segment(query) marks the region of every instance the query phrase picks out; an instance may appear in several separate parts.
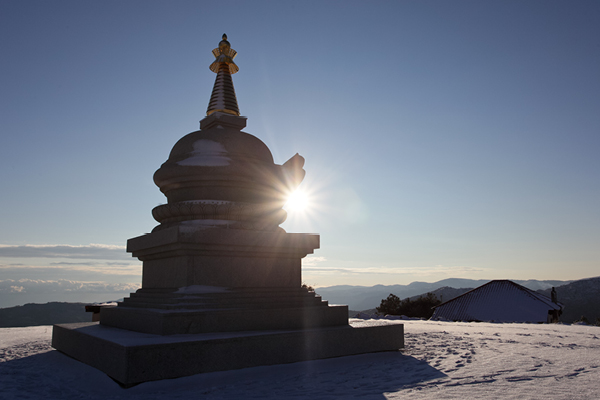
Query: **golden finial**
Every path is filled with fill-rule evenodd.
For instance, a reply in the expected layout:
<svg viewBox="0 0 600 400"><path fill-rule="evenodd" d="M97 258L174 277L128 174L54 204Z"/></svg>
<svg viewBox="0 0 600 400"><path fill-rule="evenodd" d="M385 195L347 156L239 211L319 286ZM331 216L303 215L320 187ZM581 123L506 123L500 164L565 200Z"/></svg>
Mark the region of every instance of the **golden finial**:
<svg viewBox="0 0 600 400"><path fill-rule="evenodd" d="M219 47L214 49L212 52L216 59L210 66L211 71L217 73L217 75L207 111L207 115L217 112L222 112L233 115L239 116L240 114L231 75L239 71L239 69L233 60L238 53L231 48L230 44L227 40L227 35L223 34Z"/></svg>
<svg viewBox="0 0 600 400"><path fill-rule="evenodd" d="M222 40L219 44L219 47L212 50L212 52L216 59L210 66L211 71L218 73L220 65L224 63L228 65L231 75L239 71L239 69L233 60L236 56L237 52L231 48L230 44L227 40L227 35L223 33Z"/></svg>

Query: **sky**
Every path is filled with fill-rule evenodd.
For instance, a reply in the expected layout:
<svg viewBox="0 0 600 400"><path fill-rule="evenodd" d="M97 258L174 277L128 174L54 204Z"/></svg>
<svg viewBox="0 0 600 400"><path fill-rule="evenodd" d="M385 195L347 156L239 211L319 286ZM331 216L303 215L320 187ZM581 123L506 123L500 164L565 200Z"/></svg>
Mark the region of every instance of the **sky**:
<svg viewBox="0 0 600 400"><path fill-rule="evenodd" d="M306 177L300 188L310 195L310 206L302 212L291 212L282 227L289 232L320 233L322 247L303 261L303 280L312 286L398 284L449 278L570 280L600 276L600 3L596 1L227 1L34 1L0 0L0 206L0 307L44 301L99 301L119 298L141 286L141 263L125 252L126 240L150 232L155 225L150 209L167 201L151 179L179 138L200 128L216 76L208 68L223 33L227 33L240 70L233 78L241 114L249 118L245 130L268 145L279 165L298 152L306 159Z"/></svg>

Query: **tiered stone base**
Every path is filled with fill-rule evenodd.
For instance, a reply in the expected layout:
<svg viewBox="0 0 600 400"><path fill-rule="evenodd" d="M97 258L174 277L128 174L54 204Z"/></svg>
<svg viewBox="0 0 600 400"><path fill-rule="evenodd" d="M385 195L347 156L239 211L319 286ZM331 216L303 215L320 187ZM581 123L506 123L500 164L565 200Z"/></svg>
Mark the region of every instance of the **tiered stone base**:
<svg viewBox="0 0 600 400"><path fill-rule="evenodd" d="M70 356L102 371L125 387L148 381L187 376L200 373L295 362L383 351L394 351L403 347L403 325L392 321L352 321L348 326L282 331L266 331L223 333L209 333L165 336L136 332L104 326L97 323L81 323L54 325L52 346Z"/></svg>
<svg viewBox="0 0 600 400"><path fill-rule="evenodd" d="M332 306L313 293L301 287L301 259L319 246L319 235L285 233L281 231L255 231L182 225L162 229L128 241L128 251L143 261L142 288L115 307L104 307L100 313L100 323L54 325L52 347L104 372L126 387L148 381L192 375L199 373L393 350L403 347L403 325L390 322L348 324L348 306Z"/></svg>
<svg viewBox="0 0 600 400"><path fill-rule="evenodd" d="M108 307L101 310L100 324L134 331L161 335L260 330L302 329L346 325L348 320L348 309L346 305L330 306L318 296L301 288L289 289L249 288L245 289L228 290L221 293L178 293L174 290L162 289L142 289L132 294L116 307Z"/></svg>

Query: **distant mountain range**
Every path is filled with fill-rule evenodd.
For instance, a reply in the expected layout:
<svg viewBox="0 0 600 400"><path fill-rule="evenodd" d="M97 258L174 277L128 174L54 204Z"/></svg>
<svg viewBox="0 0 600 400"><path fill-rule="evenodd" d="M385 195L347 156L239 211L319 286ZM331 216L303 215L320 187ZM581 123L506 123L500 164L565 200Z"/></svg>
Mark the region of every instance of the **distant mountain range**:
<svg viewBox="0 0 600 400"><path fill-rule="evenodd" d="M315 291L331 304L347 304L350 310L354 310L358 311L363 310L373 309L379 306L382 300L393 294L402 299L432 292L443 287L448 287L456 289L475 288L481 286L491 280L478 280L449 278L432 283L420 282L413 282L407 285L376 285L371 287L361 286L353 286L343 285L317 288ZM512 281L535 291L549 289L570 283L573 281L543 280L545 281L533 280L514 280ZM444 297L443 302L451 299Z"/></svg>
<svg viewBox="0 0 600 400"><path fill-rule="evenodd" d="M483 284L490 280L455 279L451 278L432 283L414 282L408 285L376 285L371 287L346 285L317 288L316 292L331 304L348 304L350 310L359 311L364 311L368 314L373 314L382 301L392 293L402 299L409 298L413 299L428 292L432 292L443 301L447 301ZM583 316L587 317L590 323L594 323L600 316L600 277L594 277L575 281L539 280L514 280L514 282L546 295L550 297L551 287L556 287L558 301L564 305L561 321L571 323ZM18 327L42 325L50 325L59 323L82 322L91 321L91 313L85 313L85 305L91 303L74 303L52 302L44 304L26 304L22 306L4 308L0 308L0 327Z"/></svg>
<svg viewBox="0 0 600 400"><path fill-rule="evenodd" d="M557 294L557 300L564 306L560 321L566 323L571 323L580 320L582 316L586 317L591 324L595 324L600 317L600 277L572 281L513 281L550 297L551 287L555 287ZM474 287L464 288L454 288L446 286L432 290L428 290L417 295L399 295L398 293L410 293L414 286L420 287L418 282L408 285L382 286L388 289L400 286L404 291L391 292L402 299L409 297L413 300L426 293L431 292L443 301L447 301L464 293L489 281L473 280L457 280L451 279L429 284L434 286L452 281L459 285L470 285ZM376 313L376 306L365 309L356 309L350 308L349 316L354 317L359 311L363 314L370 315ZM359 288L372 290L381 293L381 285L370 287L345 287L349 288ZM316 291L321 293L324 288L320 288ZM344 291L340 290L338 294L343 295ZM389 292L379 300L387 297ZM546 286L541 289L535 289Z"/></svg>

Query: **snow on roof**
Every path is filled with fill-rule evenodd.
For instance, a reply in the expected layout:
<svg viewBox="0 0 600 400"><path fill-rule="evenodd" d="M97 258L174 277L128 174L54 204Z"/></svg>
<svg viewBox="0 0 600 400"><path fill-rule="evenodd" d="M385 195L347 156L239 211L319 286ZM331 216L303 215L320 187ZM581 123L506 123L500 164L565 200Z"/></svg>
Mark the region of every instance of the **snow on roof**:
<svg viewBox="0 0 600 400"><path fill-rule="evenodd" d="M507 322L547 322L548 310L561 310L562 304L553 302L548 297L508 280L494 280L444 303L436 307L432 319L440 319L452 321L484 321Z"/></svg>

